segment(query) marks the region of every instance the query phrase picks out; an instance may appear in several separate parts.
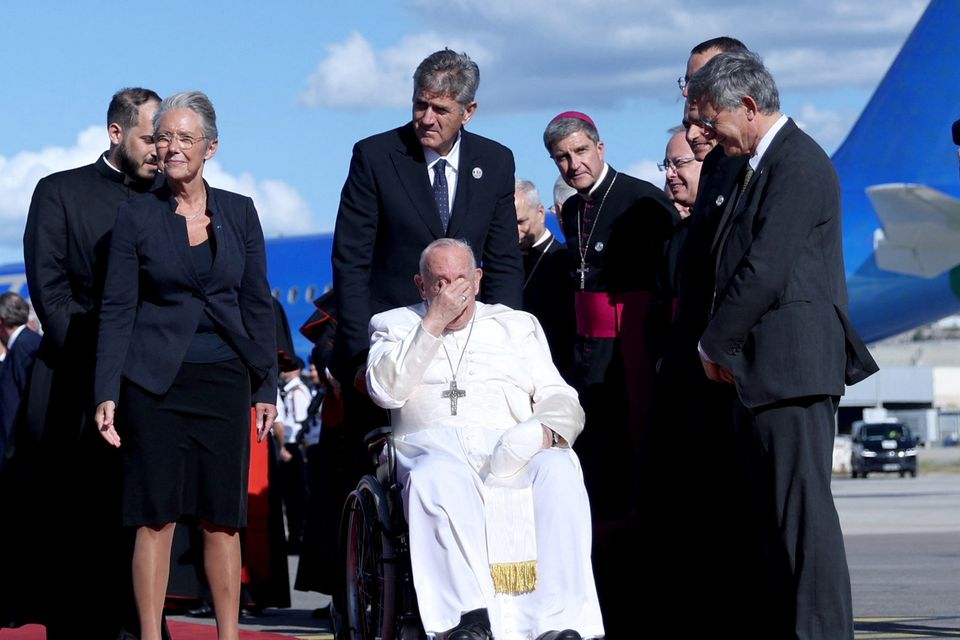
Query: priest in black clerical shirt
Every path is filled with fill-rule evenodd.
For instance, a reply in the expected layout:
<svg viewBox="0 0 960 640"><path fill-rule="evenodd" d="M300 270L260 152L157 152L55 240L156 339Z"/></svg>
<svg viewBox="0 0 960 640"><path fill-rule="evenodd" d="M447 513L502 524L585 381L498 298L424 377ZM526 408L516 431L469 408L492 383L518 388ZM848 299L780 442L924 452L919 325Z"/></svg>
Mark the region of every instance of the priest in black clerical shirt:
<svg viewBox="0 0 960 640"><path fill-rule="evenodd" d="M554 363L565 379L571 380L575 329L573 286L569 275L572 271L564 244L545 227L545 209L541 202L537 187L529 180L516 180L515 194L519 239L524 268L523 309L537 317L546 335Z"/></svg>

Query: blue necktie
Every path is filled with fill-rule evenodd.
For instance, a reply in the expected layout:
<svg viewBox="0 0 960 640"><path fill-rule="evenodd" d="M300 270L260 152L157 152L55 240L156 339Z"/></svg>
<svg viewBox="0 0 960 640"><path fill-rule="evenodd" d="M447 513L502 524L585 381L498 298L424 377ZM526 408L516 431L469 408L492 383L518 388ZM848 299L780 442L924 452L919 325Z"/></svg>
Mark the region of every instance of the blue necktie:
<svg viewBox="0 0 960 640"><path fill-rule="evenodd" d="M446 159L439 159L434 166L434 180L433 185L434 195L443 229L445 235L450 217L448 190L448 186L445 174Z"/></svg>

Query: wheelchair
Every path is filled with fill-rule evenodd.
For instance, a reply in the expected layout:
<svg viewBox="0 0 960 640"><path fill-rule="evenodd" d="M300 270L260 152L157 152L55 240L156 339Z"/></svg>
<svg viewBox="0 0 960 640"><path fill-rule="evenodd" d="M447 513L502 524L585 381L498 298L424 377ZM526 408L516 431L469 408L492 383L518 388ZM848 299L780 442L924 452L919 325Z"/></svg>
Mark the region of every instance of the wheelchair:
<svg viewBox="0 0 960 640"><path fill-rule="evenodd" d="M426 638L419 616L413 582L409 551L409 534L402 507L401 487L397 480L395 451L390 427L382 427L367 434L363 441L376 467L374 475L365 475L347 498L342 512L339 547L341 575L340 588L334 599L334 633L337 640L422 640Z"/></svg>

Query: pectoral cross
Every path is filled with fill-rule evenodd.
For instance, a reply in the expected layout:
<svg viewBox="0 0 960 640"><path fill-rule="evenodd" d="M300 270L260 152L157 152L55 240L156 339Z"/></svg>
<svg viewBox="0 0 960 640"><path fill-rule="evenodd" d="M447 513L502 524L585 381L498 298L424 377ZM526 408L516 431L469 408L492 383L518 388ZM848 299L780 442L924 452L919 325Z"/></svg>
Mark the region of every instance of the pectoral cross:
<svg viewBox="0 0 960 640"><path fill-rule="evenodd" d="M583 290L585 289L585 279L586 273L590 271L590 268L586 266L585 262L581 262L581 266L575 270L580 275L580 289Z"/></svg>
<svg viewBox="0 0 960 640"><path fill-rule="evenodd" d="M467 391L458 389L456 380L451 380L449 384L449 389L442 392L441 394L441 398L449 398L451 415L456 416L457 414L457 404L459 398L465 397Z"/></svg>

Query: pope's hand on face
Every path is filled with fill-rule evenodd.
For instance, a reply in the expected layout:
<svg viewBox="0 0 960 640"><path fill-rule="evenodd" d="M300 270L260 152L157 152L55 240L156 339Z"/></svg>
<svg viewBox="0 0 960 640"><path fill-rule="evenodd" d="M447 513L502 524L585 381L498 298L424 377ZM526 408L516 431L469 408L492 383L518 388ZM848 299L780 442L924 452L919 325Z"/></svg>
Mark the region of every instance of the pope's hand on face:
<svg viewBox="0 0 960 640"><path fill-rule="evenodd" d="M473 283L465 279L461 279L447 284L439 283L437 293L429 303L427 313L424 319L424 327L436 336L464 312L472 300L474 289Z"/></svg>

